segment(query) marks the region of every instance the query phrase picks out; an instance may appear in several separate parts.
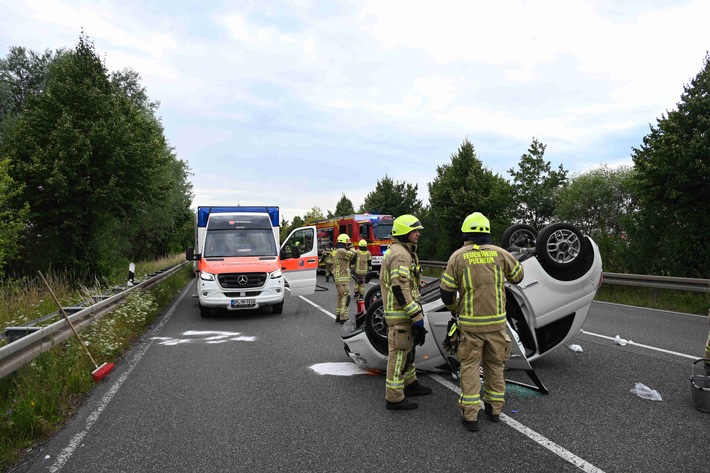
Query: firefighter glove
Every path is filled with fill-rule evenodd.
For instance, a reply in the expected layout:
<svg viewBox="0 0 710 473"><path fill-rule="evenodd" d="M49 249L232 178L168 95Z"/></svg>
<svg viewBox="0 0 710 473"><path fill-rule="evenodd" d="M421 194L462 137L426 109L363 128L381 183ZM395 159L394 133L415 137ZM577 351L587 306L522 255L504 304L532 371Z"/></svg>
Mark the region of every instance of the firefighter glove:
<svg viewBox="0 0 710 473"><path fill-rule="evenodd" d="M458 324L456 318L452 318L448 323L447 328L447 335L442 343L442 348L447 352L451 354L456 354L457 352L459 341L459 329Z"/></svg>
<svg viewBox="0 0 710 473"><path fill-rule="evenodd" d="M424 327L424 322L423 323L423 319L412 324L412 330L413 346L422 346L425 342L425 337L428 332Z"/></svg>

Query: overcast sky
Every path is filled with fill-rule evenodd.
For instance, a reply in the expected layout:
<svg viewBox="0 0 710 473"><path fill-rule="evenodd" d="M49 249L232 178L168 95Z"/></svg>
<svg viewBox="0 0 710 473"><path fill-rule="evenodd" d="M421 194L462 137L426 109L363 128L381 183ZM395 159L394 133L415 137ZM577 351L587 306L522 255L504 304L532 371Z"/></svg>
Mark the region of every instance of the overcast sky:
<svg viewBox="0 0 710 473"><path fill-rule="evenodd" d="M190 164L195 195L193 205L278 205L288 220L315 207L332 211L343 193L358 207L383 176L417 185L423 202L428 203L427 183L435 178L437 165L447 164L467 137L485 166L509 180L508 168L515 167L535 137L547 146L545 160L576 173L601 166L631 165L631 153L664 111L674 109L686 84L701 70L710 42L710 1L629 0L449 1L384 0L338 1L100 1L0 0L0 55L5 58L12 45L39 51L76 47L82 27L111 71L130 68L139 73L150 98L161 103L158 113L177 156Z"/></svg>

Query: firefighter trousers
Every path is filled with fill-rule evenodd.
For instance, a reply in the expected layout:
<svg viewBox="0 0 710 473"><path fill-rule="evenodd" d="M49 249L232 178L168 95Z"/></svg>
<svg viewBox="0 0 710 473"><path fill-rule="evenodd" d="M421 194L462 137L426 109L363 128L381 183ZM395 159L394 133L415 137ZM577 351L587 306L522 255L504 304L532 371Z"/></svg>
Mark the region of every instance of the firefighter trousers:
<svg viewBox="0 0 710 473"><path fill-rule="evenodd" d="M348 299L350 286L349 281L344 283L336 283L337 298L336 305L336 320L347 320L348 316L347 297Z"/></svg>
<svg viewBox="0 0 710 473"><path fill-rule="evenodd" d="M364 275L356 274L355 276L354 293L359 293L361 298L365 296L366 288L366 275Z"/></svg>
<svg viewBox="0 0 710 473"><path fill-rule="evenodd" d="M388 327L388 357L386 381L386 389L385 400L391 402L401 402L404 398L404 388L412 383L416 380L416 369L413 361L415 353L413 348L412 337L411 324L407 325L397 325Z"/></svg>
<svg viewBox="0 0 710 473"><path fill-rule="evenodd" d="M481 384L480 373L481 362L483 364L484 394L483 400L492 406L492 414L499 414L503 408L505 391L504 365L510 354L510 345L511 341L504 326L500 331L476 333L461 330L458 351L460 363L460 375L461 393L458 403L466 420L475 421L481 408L480 399Z"/></svg>

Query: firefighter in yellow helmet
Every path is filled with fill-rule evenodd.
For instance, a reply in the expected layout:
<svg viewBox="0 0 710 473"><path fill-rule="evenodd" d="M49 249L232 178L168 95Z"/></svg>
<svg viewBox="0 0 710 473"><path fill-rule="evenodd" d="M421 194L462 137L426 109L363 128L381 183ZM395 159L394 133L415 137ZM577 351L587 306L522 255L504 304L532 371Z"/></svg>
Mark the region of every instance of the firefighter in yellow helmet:
<svg viewBox="0 0 710 473"><path fill-rule="evenodd" d="M358 244L358 249L355 251L356 257L354 261L355 283L354 288L354 297L358 299L364 297L366 286L366 280L367 274L372 270L372 255L367 249L367 240L361 239Z"/></svg>
<svg viewBox="0 0 710 473"><path fill-rule="evenodd" d="M483 362L484 391L483 396L485 413L491 422L498 422L505 396L504 364L509 357L511 340L506 331L506 296L504 284L505 280L517 284L524 278L523 266L509 252L493 244L490 234L490 222L482 213L474 212L466 217L461 228L464 241L463 247L452 254L441 277L440 292L442 300L450 311L458 316L452 328L458 330L458 356L461 364L460 369L461 394L458 403L462 410L464 426L470 431L477 431L480 406L480 366Z"/></svg>
<svg viewBox="0 0 710 473"><path fill-rule="evenodd" d="M432 393L432 389L421 384L416 377L416 368L413 362L415 354L415 346L424 344L426 332L424 325L424 315L420 302L420 289L421 275L416 251L422 225L414 215L405 214L396 218L393 222L392 236L393 242L384 256L380 273L381 291L385 317L388 327L388 356L385 399L387 410L408 410L417 408L418 404L408 398Z"/></svg>
<svg viewBox="0 0 710 473"><path fill-rule="evenodd" d="M348 300L350 296L350 267L351 263L355 257L355 253L349 250L350 240L348 234L340 234L337 239L336 248L334 255L334 280L336 287L337 294L336 309L336 317L335 321L342 324L348 319Z"/></svg>
<svg viewBox="0 0 710 473"><path fill-rule="evenodd" d="M334 277L334 257L335 249L333 246L332 242L328 242L327 247L323 250L322 257L322 261L325 267L325 281L328 282L330 277Z"/></svg>

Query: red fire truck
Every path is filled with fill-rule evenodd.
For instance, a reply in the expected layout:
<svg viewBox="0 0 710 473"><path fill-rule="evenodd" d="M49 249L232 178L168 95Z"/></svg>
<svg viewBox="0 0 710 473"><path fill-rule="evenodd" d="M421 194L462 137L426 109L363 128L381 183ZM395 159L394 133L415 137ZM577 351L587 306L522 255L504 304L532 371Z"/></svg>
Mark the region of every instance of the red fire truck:
<svg viewBox="0 0 710 473"><path fill-rule="evenodd" d="M338 236L343 233L347 234L351 239L353 245L357 247L360 240L364 239L372 256L373 270L379 271L384 253L392 242L392 228L394 217L390 215L366 214L356 214L317 221L312 224L316 226L317 232L319 258L329 242L335 245Z"/></svg>

